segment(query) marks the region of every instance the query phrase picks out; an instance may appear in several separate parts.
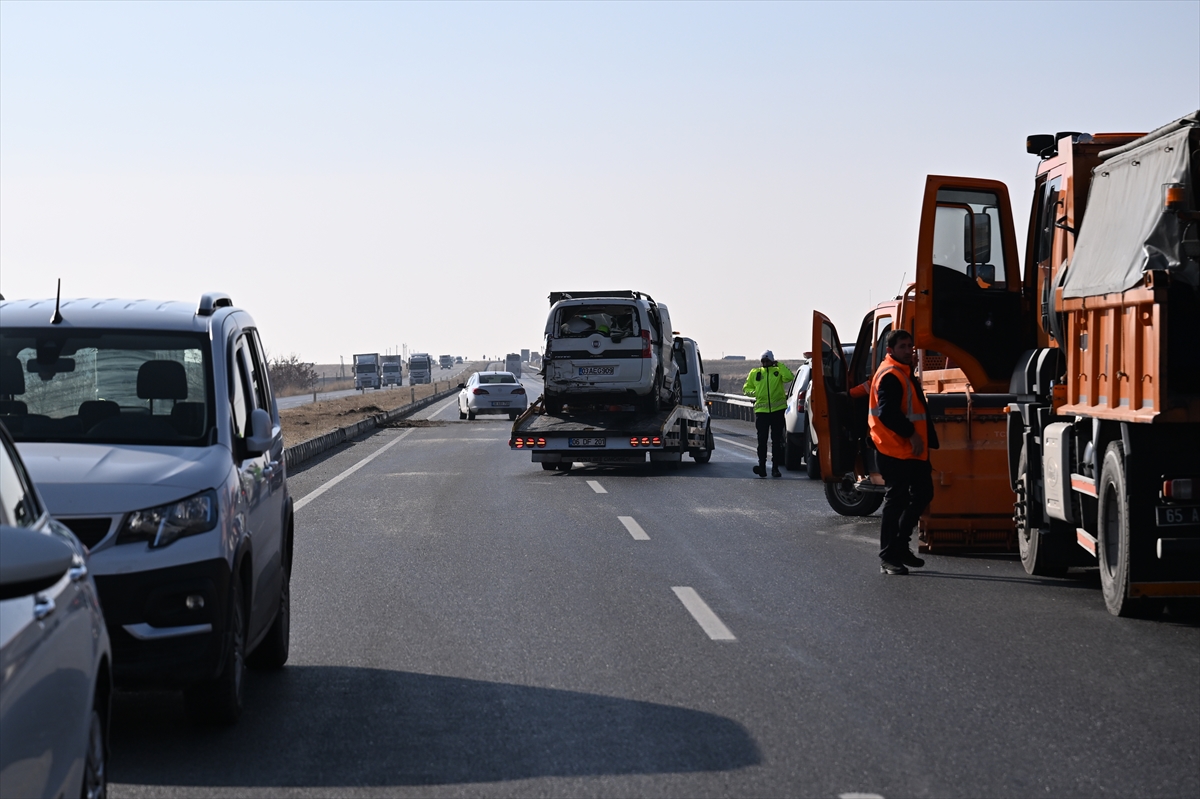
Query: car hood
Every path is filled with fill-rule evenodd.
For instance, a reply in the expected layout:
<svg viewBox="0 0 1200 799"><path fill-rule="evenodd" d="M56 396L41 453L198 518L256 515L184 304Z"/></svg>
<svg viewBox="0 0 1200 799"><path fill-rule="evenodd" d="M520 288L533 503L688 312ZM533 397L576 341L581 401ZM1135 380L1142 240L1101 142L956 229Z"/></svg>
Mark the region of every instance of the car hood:
<svg viewBox="0 0 1200 799"><path fill-rule="evenodd" d="M232 466L230 451L221 445L205 447L138 446L70 443L26 443L18 443L18 450L50 511L53 515L116 514L167 503L222 484Z"/></svg>

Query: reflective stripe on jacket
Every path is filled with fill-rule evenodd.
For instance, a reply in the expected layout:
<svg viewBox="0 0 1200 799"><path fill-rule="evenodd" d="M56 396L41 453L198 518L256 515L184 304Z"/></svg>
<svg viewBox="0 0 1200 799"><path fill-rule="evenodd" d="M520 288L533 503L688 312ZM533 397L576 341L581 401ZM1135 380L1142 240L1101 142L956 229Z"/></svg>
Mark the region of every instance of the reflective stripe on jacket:
<svg viewBox="0 0 1200 799"><path fill-rule="evenodd" d="M871 438L880 453L899 459L915 459L928 460L930 443L926 418L927 410L920 392L915 389L910 368L887 355L871 380L869 427ZM887 426L882 419L880 384L885 375L891 375L900 383L902 400L901 410L922 440L922 454L914 456L912 443L909 436L904 436Z"/></svg>
<svg viewBox="0 0 1200 799"><path fill-rule="evenodd" d="M751 370L743 386L743 394L755 397L755 413L763 413L784 410L787 402L786 391L786 384L794 379L794 375L784 363L777 363L770 367L759 367Z"/></svg>

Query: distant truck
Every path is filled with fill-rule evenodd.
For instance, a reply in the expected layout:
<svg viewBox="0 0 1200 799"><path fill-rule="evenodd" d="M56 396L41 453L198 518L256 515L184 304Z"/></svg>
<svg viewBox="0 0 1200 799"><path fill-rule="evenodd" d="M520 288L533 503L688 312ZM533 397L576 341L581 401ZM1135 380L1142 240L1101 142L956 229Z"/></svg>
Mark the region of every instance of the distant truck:
<svg viewBox="0 0 1200 799"><path fill-rule="evenodd" d="M451 369L454 364L454 358L450 355L441 355L439 358L439 362L441 369Z"/></svg>
<svg viewBox="0 0 1200 799"><path fill-rule="evenodd" d="M402 385L403 370L402 359L401 355L386 355L381 357L382 363L382 386L398 386Z"/></svg>
<svg viewBox="0 0 1200 799"><path fill-rule="evenodd" d="M519 379L522 375L522 360L519 354L509 353L505 359L505 371L510 372Z"/></svg>
<svg viewBox="0 0 1200 799"><path fill-rule="evenodd" d="M669 352L678 372L678 402L663 408L648 409L643 405L598 405L590 403L551 409L540 399L515 421L509 445L511 450L529 450L533 461L547 471L569 471L576 462L604 464L630 464L650 462L680 462L686 452L697 464L709 463L714 446L705 391L703 365L696 342L689 338L675 337Z"/></svg>
<svg viewBox="0 0 1200 799"><path fill-rule="evenodd" d="M415 353L410 356L409 363L409 369L410 385L427 384L431 382L432 362L431 356L425 353Z"/></svg>
<svg viewBox="0 0 1200 799"><path fill-rule="evenodd" d="M380 357L379 353L353 354L355 382L354 386L357 391L368 388L380 389L382 384Z"/></svg>

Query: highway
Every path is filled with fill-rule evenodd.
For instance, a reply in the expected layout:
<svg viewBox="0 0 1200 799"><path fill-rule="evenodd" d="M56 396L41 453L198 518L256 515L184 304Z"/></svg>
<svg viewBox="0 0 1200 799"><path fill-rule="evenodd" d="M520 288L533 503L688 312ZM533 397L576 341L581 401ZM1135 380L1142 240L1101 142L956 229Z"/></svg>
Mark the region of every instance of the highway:
<svg viewBox="0 0 1200 799"><path fill-rule="evenodd" d="M313 393L303 394L276 398L277 403L280 410L296 407L313 402ZM436 366L432 373L434 381L442 381L458 376L472 364L456 364L449 370L443 370ZM346 389L344 390L316 393L316 400L323 401L337 399L362 393L369 394L374 393L375 389L362 392L356 389ZM401 386L410 386L411 384L406 364ZM394 387L385 387L382 391L394 390Z"/></svg>
<svg viewBox="0 0 1200 799"><path fill-rule="evenodd" d="M877 516L859 519L836 516L818 484L793 471L776 480L753 477L752 424L718 420L712 463L545 472L506 445L510 423L501 416L459 422L453 397L421 413L431 426L387 428L322 457L288 476L298 509L290 662L282 672L249 675L246 714L231 730L189 726L178 694L117 694L112 735L111 796L884 796L1195 796L1200 793L1200 630L1196 617L1127 620L1108 615L1094 573L1059 580L1029 577L1014 556L935 557L907 578L878 574Z"/></svg>

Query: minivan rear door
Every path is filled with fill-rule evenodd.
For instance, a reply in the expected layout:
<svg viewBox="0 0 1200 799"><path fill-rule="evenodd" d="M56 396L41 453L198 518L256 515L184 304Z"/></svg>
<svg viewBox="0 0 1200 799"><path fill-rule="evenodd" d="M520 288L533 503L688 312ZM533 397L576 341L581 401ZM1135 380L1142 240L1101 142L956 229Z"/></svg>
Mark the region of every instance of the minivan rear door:
<svg viewBox="0 0 1200 799"><path fill-rule="evenodd" d="M552 322L552 374L555 379L585 386L602 387L606 384L613 384L614 389L623 388L625 384L637 384L645 378L643 371L649 361L650 331L641 324L638 307L633 304L621 304L608 302L561 306Z"/></svg>
<svg viewBox="0 0 1200 799"><path fill-rule="evenodd" d="M854 471L856 453L848 424L850 417L847 377L848 367L843 349L835 327L829 319L818 311L813 311L812 374L810 388L813 428L816 432L822 476L829 481L841 481L844 476Z"/></svg>

